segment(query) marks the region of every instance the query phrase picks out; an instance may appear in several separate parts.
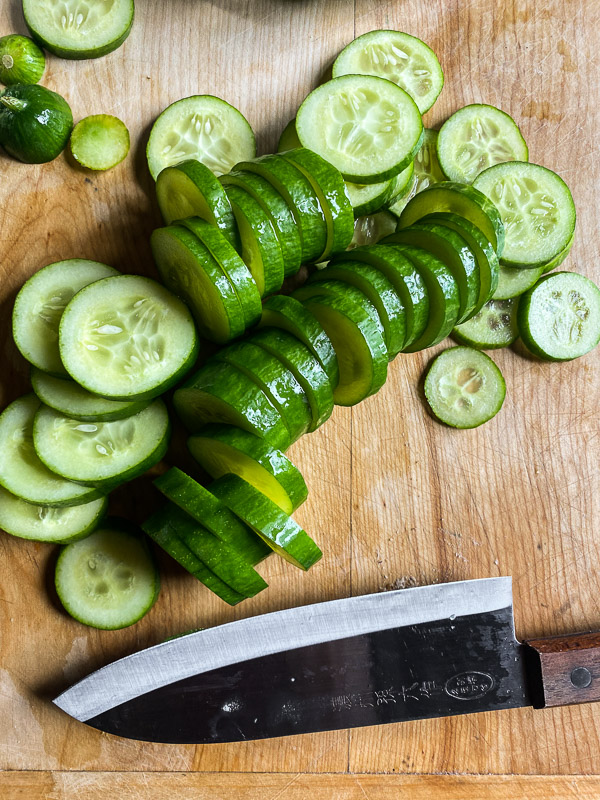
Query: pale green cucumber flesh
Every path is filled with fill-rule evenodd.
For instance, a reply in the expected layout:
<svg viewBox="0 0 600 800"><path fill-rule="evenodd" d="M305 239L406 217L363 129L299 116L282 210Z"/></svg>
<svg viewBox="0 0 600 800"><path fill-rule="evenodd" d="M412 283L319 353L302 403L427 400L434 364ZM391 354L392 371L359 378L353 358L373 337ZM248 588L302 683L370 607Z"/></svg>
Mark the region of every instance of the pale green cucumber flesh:
<svg viewBox="0 0 600 800"><path fill-rule="evenodd" d="M130 150L130 138L128 129L122 121L115 116L104 114L99 114L86 117L78 122L73 129L70 139L70 148L72 156L82 167L97 171L103 171L114 167L124 160Z"/></svg>
<svg viewBox="0 0 600 800"><path fill-rule="evenodd" d="M455 327L451 336L460 344L474 347L478 349L495 349L507 347L513 343L519 336L516 318L517 312L517 302L512 299L498 300L492 299L486 303L478 313L466 322Z"/></svg>
<svg viewBox="0 0 600 800"><path fill-rule="evenodd" d="M526 269L507 267L500 263L498 271L498 284L493 295L493 300L505 300L518 297L535 285L543 273L545 268L541 267L534 269Z"/></svg>

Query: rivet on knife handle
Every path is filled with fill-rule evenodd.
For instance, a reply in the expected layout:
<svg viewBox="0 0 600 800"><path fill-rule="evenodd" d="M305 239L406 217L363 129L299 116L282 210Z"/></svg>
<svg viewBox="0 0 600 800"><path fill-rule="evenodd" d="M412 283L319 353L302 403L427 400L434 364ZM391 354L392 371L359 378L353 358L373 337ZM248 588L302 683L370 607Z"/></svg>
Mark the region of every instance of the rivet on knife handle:
<svg viewBox="0 0 600 800"><path fill-rule="evenodd" d="M600 632L590 632L540 639L528 640L527 644L534 650L537 655L541 672L542 693L537 704L542 707L551 707L596 701L600 701Z"/></svg>

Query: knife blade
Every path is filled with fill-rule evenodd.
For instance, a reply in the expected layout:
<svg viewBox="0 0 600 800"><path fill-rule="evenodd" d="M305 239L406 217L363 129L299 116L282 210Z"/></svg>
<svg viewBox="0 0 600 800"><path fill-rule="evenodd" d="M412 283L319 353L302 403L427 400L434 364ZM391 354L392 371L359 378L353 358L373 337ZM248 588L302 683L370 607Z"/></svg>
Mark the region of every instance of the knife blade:
<svg viewBox="0 0 600 800"><path fill-rule="evenodd" d="M239 741L543 704L537 695L547 683L549 704L554 704L558 663L563 682L570 676L566 703L593 700L600 680L600 663L593 644L552 646L544 639L533 648L517 641L514 629L511 577L447 583L348 598L288 609L232 622L166 641L109 664L70 687L53 701L56 705L76 719L102 731L133 739L166 743L203 743Z"/></svg>

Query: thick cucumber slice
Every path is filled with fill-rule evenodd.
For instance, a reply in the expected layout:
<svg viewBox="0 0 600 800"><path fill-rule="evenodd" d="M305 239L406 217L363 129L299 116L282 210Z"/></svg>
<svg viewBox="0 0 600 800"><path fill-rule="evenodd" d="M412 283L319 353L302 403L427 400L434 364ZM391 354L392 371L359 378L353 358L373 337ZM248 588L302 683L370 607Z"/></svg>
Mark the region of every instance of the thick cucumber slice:
<svg viewBox="0 0 600 800"><path fill-rule="evenodd" d="M58 596L66 611L76 620L92 627L109 630L120 629L132 625L144 616L156 602L160 589L159 573L153 556L142 533L124 520L109 518L92 535L81 541L66 545L58 556L55 572L55 585Z"/></svg>
<svg viewBox="0 0 600 800"><path fill-rule="evenodd" d="M0 37L0 82L7 86L18 84L36 84L41 78L45 69L45 58L42 50L30 38L17 34Z"/></svg>
<svg viewBox="0 0 600 800"><path fill-rule="evenodd" d="M382 336L385 337L384 327L374 305L368 299L365 294L354 286L345 283L341 281L337 281L326 276L322 281L311 284L307 283L295 290L293 296L302 302L308 299L320 296L348 298L353 303L361 307L369 316L378 329Z"/></svg>
<svg viewBox="0 0 600 800"><path fill-rule="evenodd" d="M33 441L33 422L40 405L39 401L33 393L16 400L5 409L0 416L0 486L19 498L37 506L76 506L89 503L103 495L99 490L83 486L64 479L49 470L40 460L35 451Z"/></svg>
<svg viewBox="0 0 600 800"><path fill-rule="evenodd" d="M274 226L269 215L252 195L237 186L225 185L225 190L231 205L237 223L241 244L241 256L252 274L261 297L278 291L283 284L285 269L282 249Z"/></svg>
<svg viewBox="0 0 600 800"><path fill-rule="evenodd" d="M237 225L229 201L221 183L209 168L199 161L192 159L162 170L157 179L156 186L157 200L165 222L169 224L177 220L192 217L199 217L219 228L230 244L238 250L240 246Z"/></svg>
<svg viewBox="0 0 600 800"><path fill-rule="evenodd" d="M74 381L55 377L33 367L30 376L33 389L40 400L46 405L64 415L85 422L104 422L123 419L139 412L148 406L151 401L121 401L109 400L89 392Z"/></svg>
<svg viewBox="0 0 600 800"><path fill-rule="evenodd" d="M114 0L110 3L103 0L89 0L84 4L76 0L65 0L60 3L49 3L44 0L23 0L23 11L26 24L35 40L53 54L66 59L86 59L104 56L119 47L129 35L133 24L134 14L134 0Z"/></svg>
<svg viewBox="0 0 600 800"><path fill-rule="evenodd" d="M229 425L206 425L200 433L190 437L188 441L189 450L199 465L215 479L229 473L238 475L268 497L286 513L290 514L305 501L308 495L308 490L300 472L281 451L273 448L262 439L244 430Z"/></svg>
<svg viewBox="0 0 600 800"><path fill-rule="evenodd" d="M385 211L382 211L377 213L355 219L354 233L352 241L348 249L353 249L360 246L377 244L381 239L395 232L397 223L396 219L392 214Z"/></svg>
<svg viewBox="0 0 600 800"><path fill-rule="evenodd" d="M569 254L575 238L575 234L574 233L569 242L565 248L556 256L548 262L543 266L543 274L547 273L554 270L563 263Z"/></svg>
<svg viewBox="0 0 600 800"><path fill-rule="evenodd" d="M296 131L296 120L294 117L286 126L283 130L278 142L277 152L281 153L301 146L301 144Z"/></svg>
<svg viewBox="0 0 600 800"><path fill-rule="evenodd" d="M184 304L154 280L136 275L121 275L101 280L84 288L68 304L60 321L59 342L61 358L69 374L86 389L111 399L124 400L143 400L160 394L180 379L194 363L198 350L198 339L191 315Z"/></svg>
<svg viewBox="0 0 600 800"><path fill-rule="evenodd" d="M16 298L12 318L12 331L15 344L26 359L41 370L59 375L67 375L61 360L58 345L60 319L67 304L80 289L98 280L119 274L117 270L98 262L81 259L72 259L51 264L38 271L23 285Z"/></svg>
<svg viewBox="0 0 600 800"><path fill-rule="evenodd" d="M152 128L147 146L147 156L150 173L155 180L164 168L192 159L202 162L217 176L229 172L238 161L255 158L256 152L255 136L247 120L238 110L220 98L210 95L196 95L177 101L169 106L159 115Z"/></svg>
<svg viewBox="0 0 600 800"><path fill-rule="evenodd" d="M510 116L496 107L483 104L472 104L464 107L452 114L441 127L437 144L438 158L443 171L449 180L469 184L484 170L495 164L513 161L528 161L528 148L518 127Z"/></svg>
<svg viewBox="0 0 600 800"><path fill-rule="evenodd" d="M211 486L212 493L221 500L244 522L248 525L276 552L292 564L302 569L307 570L322 557L321 551L310 537L298 524L267 497L237 475L229 474L218 479Z"/></svg>
<svg viewBox="0 0 600 800"><path fill-rule="evenodd" d="M478 349L496 349L506 347L512 344L519 336L516 318L517 304L512 298L504 300L491 300L474 316L466 322L455 327L452 333L453 338L460 344L474 347Z"/></svg>
<svg viewBox="0 0 600 800"><path fill-rule="evenodd" d="M390 212L399 217L410 199L416 194L432 185L446 180L445 176L440 167L437 155L437 147L438 131L425 128L423 142L414 160L414 173L409 187L405 186L389 207Z"/></svg>
<svg viewBox="0 0 600 800"><path fill-rule="evenodd" d="M358 74L379 76L395 83L409 93L416 103L421 114L425 113L434 103L443 88L444 78L440 64L435 54L423 41L406 33L392 30L375 30L359 36L342 50L333 65L333 77L349 74Z"/></svg>
<svg viewBox="0 0 600 800"><path fill-rule="evenodd" d="M234 425L267 440L274 448L285 449L289 446L290 433L279 412L255 382L230 364L213 362L206 364L174 392L173 400L175 408L187 429L193 433L200 431L206 423L222 423Z"/></svg>
<svg viewBox="0 0 600 800"><path fill-rule="evenodd" d="M499 210L506 232L506 238L501 260L507 266L526 268L535 268L543 265L561 253L567 246L574 233L576 217L575 208L569 188L557 174L541 166L524 162L513 161L488 168L477 177L474 187L490 198Z"/></svg>
<svg viewBox="0 0 600 800"><path fill-rule="evenodd" d="M398 230L410 226L429 214L447 212L463 217L479 228L494 248L498 256L502 254L505 234L503 222L495 205L485 195L474 187L448 181L435 184L420 192L409 201L401 215L398 224Z"/></svg>
<svg viewBox="0 0 600 800"><path fill-rule="evenodd" d="M108 487L130 480L142 474L164 457L168 445L170 426L166 408L162 400L155 400L148 408L126 419L109 422L86 423L62 415L43 405L34 417L33 440L37 455L48 468L60 476L89 486Z"/></svg>
<svg viewBox="0 0 600 800"><path fill-rule="evenodd" d="M72 156L82 167L97 171L102 171L112 168L124 160L130 150L130 138L128 129L122 121L115 116L104 114L87 116L76 124L71 134L70 141L70 148Z"/></svg>
<svg viewBox="0 0 600 800"><path fill-rule="evenodd" d="M534 269L524 269L507 267L503 265L499 265L498 276L498 284L493 296L493 300L505 300L517 297L535 285L543 273L545 268L541 267Z"/></svg>
<svg viewBox="0 0 600 800"><path fill-rule="evenodd" d="M542 277L536 286L520 297L517 319L520 335L527 348L542 359L556 361L566 361L585 355L600 342L600 290L591 280L580 274L569 272L559 272Z"/></svg>
<svg viewBox="0 0 600 800"><path fill-rule="evenodd" d="M336 387L339 379L339 368L335 350L324 329L318 321L299 301L292 297L283 295L277 295L267 299L263 306L263 315L258 327L269 327L281 329L290 333L306 346L319 362L328 376L332 390Z"/></svg>
<svg viewBox="0 0 600 800"><path fill-rule="evenodd" d="M296 126L298 135L303 146L317 153L339 170L346 180L356 183L375 183L392 178L408 166L421 146L423 127L420 113L412 98L404 90L387 80L369 75L343 75L323 84L309 94L298 111Z"/></svg>
<svg viewBox="0 0 600 800"><path fill-rule="evenodd" d="M37 541L63 544L83 538L93 531L106 512L108 501L105 497L74 507L56 508L31 504L22 500L4 489L0 487L0 528L17 537Z"/></svg>

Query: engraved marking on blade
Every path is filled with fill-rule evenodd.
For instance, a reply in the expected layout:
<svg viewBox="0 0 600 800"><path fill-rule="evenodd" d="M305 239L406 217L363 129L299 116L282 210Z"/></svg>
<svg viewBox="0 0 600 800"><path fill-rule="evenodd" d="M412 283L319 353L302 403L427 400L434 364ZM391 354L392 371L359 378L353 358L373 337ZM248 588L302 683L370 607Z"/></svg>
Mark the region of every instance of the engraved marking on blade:
<svg viewBox="0 0 600 800"><path fill-rule="evenodd" d="M443 694L446 688L435 681L416 681L408 686L402 685L398 688L391 687L381 690L376 690L360 693L344 694L331 698L331 703L334 710L350 709L356 707L374 707L412 700L418 701L424 699L428 699L436 695Z"/></svg>
<svg viewBox="0 0 600 800"><path fill-rule="evenodd" d="M494 678L487 673L475 671L471 671L458 674L448 679L444 687L444 691L451 697L461 700L468 700L477 699L482 697L494 688L495 684Z"/></svg>

